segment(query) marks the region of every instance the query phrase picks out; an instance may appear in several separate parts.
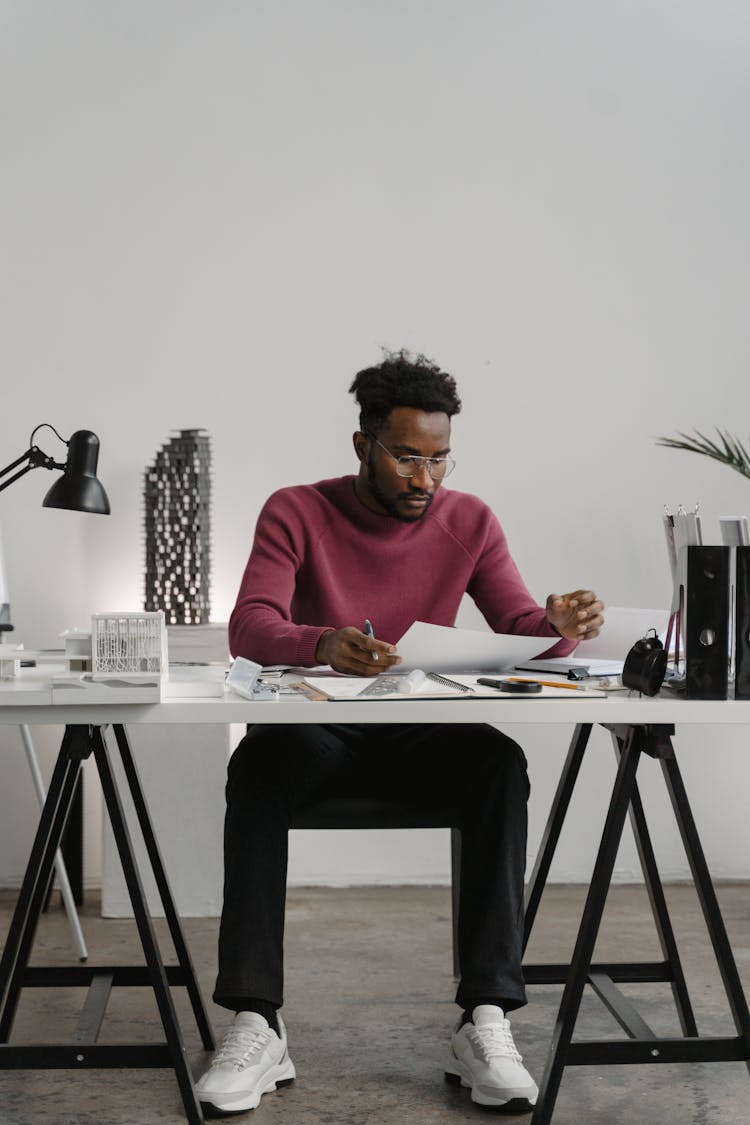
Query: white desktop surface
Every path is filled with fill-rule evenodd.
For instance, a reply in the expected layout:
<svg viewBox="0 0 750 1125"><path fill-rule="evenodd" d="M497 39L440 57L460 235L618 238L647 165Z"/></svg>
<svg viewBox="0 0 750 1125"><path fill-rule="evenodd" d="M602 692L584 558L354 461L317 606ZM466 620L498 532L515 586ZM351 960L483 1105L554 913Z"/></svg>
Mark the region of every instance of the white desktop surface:
<svg viewBox="0 0 750 1125"><path fill-rule="evenodd" d="M603 698L582 697L571 691L570 698L537 699L530 697L467 698L353 701L312 701L301 696L283 695L276 701L252 702L227 692L223 698L183 696L157 703L139 704L50 704L43 694L44 675L38 669L33 676L24 670L15 680L3 681L0 693L0 722L4 724L116 724L345 723L391 722L398 723L521 723L664 724L669 723L750 724L750 700L689 700L667 691L652 699L618 690Z"/></svg>

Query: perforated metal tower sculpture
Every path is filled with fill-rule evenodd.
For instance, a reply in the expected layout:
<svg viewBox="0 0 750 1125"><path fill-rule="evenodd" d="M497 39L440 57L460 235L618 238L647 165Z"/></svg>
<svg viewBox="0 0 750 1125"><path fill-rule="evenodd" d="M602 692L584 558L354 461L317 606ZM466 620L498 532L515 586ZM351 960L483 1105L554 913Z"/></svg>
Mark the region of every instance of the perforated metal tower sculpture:
<svg viewBox="0 0 750 1125"><path fill-rule="evenodd" d="M167 625L207 625L210 615L210 536L211 454L209 436L201 429L181 430L163 445L144 475L146 564L144 608L149 611L163 609Z"/></svg>

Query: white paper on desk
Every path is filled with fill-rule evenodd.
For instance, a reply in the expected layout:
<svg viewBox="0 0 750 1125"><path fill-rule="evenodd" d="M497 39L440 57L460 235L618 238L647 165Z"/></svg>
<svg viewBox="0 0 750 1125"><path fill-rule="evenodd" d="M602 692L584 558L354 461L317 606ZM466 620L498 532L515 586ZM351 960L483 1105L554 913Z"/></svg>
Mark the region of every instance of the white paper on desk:
<svg viewBox="0 0 750 1125"><path fill-rule="evenodd" d="M525 671L537 673L548 673L566 676L570 670L576 669L593 678L602 677L618 676L622 674L623 668L623 660L608 660L573 656L564 658L550 659L533 659L524 661L516 666L518 671Z"/></svg>
<svg viewBox="0 0 750 1125"><path fill-rule="evenodd" d="M305 677L305 682L315 690L333 700L355 700L368 701L425 698L441 698L448 697L464 699L472 697L473 691L463 692L459 686L439 684L422 675L422 681L415 684L409 684L410 675L397 673L383 673L381 677L372 677L368 678L349 676L325 677ZM383 690L382 694L371 694L373 687L385 682L389 688Z"/></svg>
<svg viewBox="0 0 750 1125"><path fill-rule="evenodd" d="M263 666L259 679L275 680L288 673L302 675L304 676L309 675L324 676L329 675L340 675L329 665L303 666L295 666L279 664L275 665Z"/></svg>
<svg viewBox="0 0 750 1125"><path fill-rule="evenodd" d="M585 698L605 698L606 692L577 686L574 690L563 681L559 688L544 685L539 693L527 694L502 693L499 689L478 684L476 676L459 673L451 673L450 680L456 687L443 685L428 678L411 690L395 691L368 697L364 692L376 682L377 678L367 678L340 676L336 679L315 677L305 677L305 683L332 700L361 701L435 699L471 700L476 699L500 699L523 705L523 701L538 700L548 698L578 699ZM386 674L392 680L407 679L405 675ZM470 689L464 692L460 690L461 686Z"/></svg>
<svg viewBox="0 0 750 1125"><path fill-rule="evenodd" d="M396 646L403 663L397 666L400 673L420 668L426 672L477 671L499 672L515 667L519 660L527 660L550 648L555 642L555 638L520 636L448 627L416 621L406 632Z"/></svg>
<svg viewBox="0 0 750 1125"><path fill-rule="evenodd" d="M604 611L605 622L599 636L589 641L582 641L575 650L575 657L584 659L590 657L597 660L624 661L632 646L651 629L655 629L660 638L664 640L669 620L669 611L665 609L622 607L606 607Z"/></svg>
<svg viewBox="0 0 750 1125"><path fill-rule="evenodd" d="M168 667L168 677L166 685L166 698L199 698L206 697L219 698L223 697L227 670L227 665L218 662L209 664L188 664L170 663Z"/></svg>
<svg viewBox="0 0 750 1125"><path fill-rule="evenodd" d="M636 641L653 628L664 641L670 613L663 609L645 609L625 607L606 607L604 613L605 623L598 637L592 640L580 642L572 656L545 660L531 659L516 666L521 670L556 673L566 675L569 670L587 668L591 677L621 676L625 658Z"/></svg>

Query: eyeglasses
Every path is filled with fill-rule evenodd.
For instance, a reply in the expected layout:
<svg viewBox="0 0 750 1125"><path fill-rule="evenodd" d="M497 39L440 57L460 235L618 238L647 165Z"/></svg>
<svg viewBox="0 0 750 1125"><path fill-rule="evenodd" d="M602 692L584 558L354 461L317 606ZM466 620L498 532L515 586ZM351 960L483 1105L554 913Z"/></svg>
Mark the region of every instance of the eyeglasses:
<svg viewBox="0 0 750 1125"><path fill-rule="evenodd" d="M396 463L396 470L399 477L407 478L416 477L425 467L433 480L441 480L448 476L455 467L455 460L449 456L443 457L426 457L411 455L395 456L371 433L366 434L379 445Z"/></svg>

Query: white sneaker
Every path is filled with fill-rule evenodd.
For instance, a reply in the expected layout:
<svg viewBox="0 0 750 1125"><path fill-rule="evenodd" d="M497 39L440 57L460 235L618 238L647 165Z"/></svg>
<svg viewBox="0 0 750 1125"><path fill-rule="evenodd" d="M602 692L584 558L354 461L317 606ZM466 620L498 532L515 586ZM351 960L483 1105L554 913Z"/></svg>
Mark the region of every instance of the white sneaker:
<svg viewBox="0 0 750 1125"><path fill-rule="evenodd" d="M471 1101L484 1106L502 1107L508 1112L522 1112L530 1110L536 1103L538 1092L536 1084L522 1064L522 1057L515 1046L509 1023L501 1008L491 1005L480 1005L473 1010L472 1021L457 1027L451 1040L451 1057L445 1072L446 1081L471 1088Z"/></svg>
<svg viewBox="0 0 750 1125"><path fill-rule="evenodd" d="M256 1012L237 1012L234 1023L228 1032L209 1069L195 1086L195 1091L206 1116L227 1115L246 1111L257 1107L263 1094L292 1082L297 1074L288 1053L286 1030L279 1016L280 1037L270 1029L266 1019Z"/></svg>

